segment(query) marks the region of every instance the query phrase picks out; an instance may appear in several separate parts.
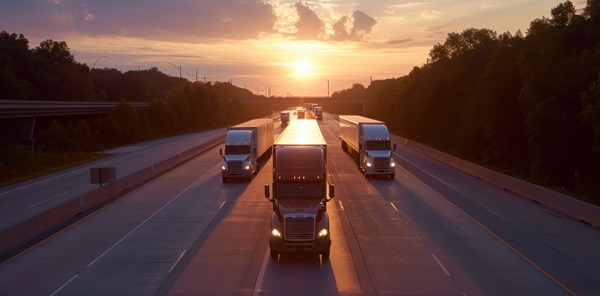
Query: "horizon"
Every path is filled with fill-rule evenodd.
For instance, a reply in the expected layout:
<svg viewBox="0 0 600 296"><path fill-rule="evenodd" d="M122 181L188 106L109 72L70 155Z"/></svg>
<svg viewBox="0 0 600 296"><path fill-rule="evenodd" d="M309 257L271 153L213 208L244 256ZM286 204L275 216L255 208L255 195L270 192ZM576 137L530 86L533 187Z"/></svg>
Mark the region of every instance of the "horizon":
<svg viewBox="0 0 600 296"><path fill-rule="evenodd" d="M250 1L227 0L221 1L149 1L141 9L129 1L71 1L54 0L38 3L17 2L0 4L0 15L3 30L9 33L23 34L32 49L45 40L65 41L77 62L96 68L115 68L122 72L148 69L155 67L165 74L194 81L227 82L262 95L270 88L272 96L327 96L358 83L368 87L371 80L383 80L405 76L415 67L426 64L430 49L437 43L444 43L448 33L459 33L469 28L490 29L499 34L506 32L514 34L519 30L525 35L531 21L550 15L550 10L558 5L561 1L512 0L499 3L490 1L450 1L420 2L382 0L332 1L303 2L282 0ZM585 6L586 1L573 2L579 14Z"/></svg>

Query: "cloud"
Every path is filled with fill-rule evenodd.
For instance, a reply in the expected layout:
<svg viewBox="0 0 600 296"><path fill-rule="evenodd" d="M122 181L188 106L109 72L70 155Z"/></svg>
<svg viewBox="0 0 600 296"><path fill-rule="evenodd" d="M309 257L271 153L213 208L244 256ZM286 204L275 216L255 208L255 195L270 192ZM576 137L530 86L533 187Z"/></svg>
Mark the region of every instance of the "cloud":
<svg viewBox="0 0 600 296"><path fill-rule="evenodd" d="M302 2L299 2L294 5L297 11L298 15L298 19L295 25L297 31L295 35L297 39L319 39L323 37L324 31L324 23L319 17L316 12Z"/></svg>
<svg viewBox="0 0 600 296"><path fill-rule="evenodd" d="M372 28L377 24L376 20L365 13L361 11L357 10L353 14L352 16L354 20L350 35L355 39L360 39L366 34L371 33Z"/></svg>
<svg viewBox="0 0 600 296"><path fill-rule="evenodd" d="M225 39L233 40L256 39L263 37L290 37L302 40L360 41L371 32L377 22L374 18L359 10L349 13L339 13L342 7L331 2L303 2L287 3L283 0L172 0L168 1L156 0L133 1L111 0L22 0L18 1L1 1L0 6L0 17L3 23L3 30L24 34L30 38L46 38L72 40L79 36L95 38L113 37L134 38L169 42L192 43L205 43Z"/></svg>
<svg viewBox="0 0 600 296"><path fill-rule="evenodd" d="M237 39L254 38L274 32L273 26L276 20L272 6L260 0L221 0L217 1L201 0L139 1L106 0L52 1L26 1L14 1L23 4L0 4L0 19L11 27L36 29L41 25L46 31L66 35L76 33L81 35L104 36L115 36L190 42L213 38L224 38ZM15 11L22 12L15 15Z"/></svg>
<svg viewBox="0 0 600 296"><path fill-rule="evenodd" d="M404 44L408 43L413 42L413 39L394 39L386 42L387 44L391 45Z"/></svg>

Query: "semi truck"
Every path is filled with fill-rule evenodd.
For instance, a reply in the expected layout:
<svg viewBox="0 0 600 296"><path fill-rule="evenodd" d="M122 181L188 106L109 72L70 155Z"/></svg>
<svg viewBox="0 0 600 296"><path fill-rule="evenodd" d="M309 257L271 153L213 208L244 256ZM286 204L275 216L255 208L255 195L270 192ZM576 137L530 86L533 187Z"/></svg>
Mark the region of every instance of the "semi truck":
<svg viewBox="0 0 600 296"><path fill-rule="evenodd" d="M283 110L280 115L281 125L282 127L286 127L289 124L290 120L290 111L288 110Z"/></svg>
<svg viewBox="0 0 600 296"><path fill-rule="evenodd" d="M334 185L327 182L327 145L315 120L295 120L285 129L273 146L273 165L272 196L269 184L265 184L265 196L273 205L269 245L272 259L277 260L280 254L301 253L320 254L324 260L329 257L331 242L327 204L334 196Z"/></svg>
<svg viewBox="0 0 600 296"><path fill-rule="evenodd" d="M315 119L320 120L324 119L323 118L323 108L320 106L315 106L313 110L315 117Z"/></svg>
<svg viewBox="0 0 600 296"><path fill-rule="evenodd" d="M270 157L274 140L274 124L272 119L255 119L230 127L226 136L224 154L222 149L218 150L223 159L222 166L222 177L224 183L231 179L240 178L250 181L253 175L258 172L259 160L263 157Z"/></svg>
<svg viewBox="0 0 600 296"><path fill-rule="evenodd" d="M340 115L339 120L341 144L344 151L349 152L354 155L359 169L363 172L366 178L372 175L387 175L393 180L395 176L395 163L391 154L397 149L395 143L391 147L390 134L384 122L357 115Z"/></svg>
<svg viewBox="0 0 600 296"><path fill-rule="evenodd" d="M305 119L306 117L306 109L305 109L302 108L297 110L297 119Z"/></svg>

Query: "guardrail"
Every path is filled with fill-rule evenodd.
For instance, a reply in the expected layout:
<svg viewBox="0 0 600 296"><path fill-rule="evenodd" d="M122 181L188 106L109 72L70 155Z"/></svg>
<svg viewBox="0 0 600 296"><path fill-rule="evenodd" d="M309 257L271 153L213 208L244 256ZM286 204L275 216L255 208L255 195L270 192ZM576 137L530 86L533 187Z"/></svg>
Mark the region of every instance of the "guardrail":
<svg viewBox="0 0 600 296"><path fill-rule="evenodd" d="M209 150L225 141L225 134L197 147L188 150L133 173L120 179L67 201L40 214L17 223L0 231L0 258L4 257L30 242L31 242L46 234L51 233L89 214L133 190L179 166L197 156Z"/></svg>
<svg viewBox="0 0 600 296"><path fill-rule="evenodd" d="M0 119L13 118L22 118L46 116L56 116L75 115L92 114L109 113L113 111L118 103L114 102L86 102L64 101L39 101L17 100L0 100ZM151 104L147 102L129 102L127 103L136 108L146 108Z"/></svg>

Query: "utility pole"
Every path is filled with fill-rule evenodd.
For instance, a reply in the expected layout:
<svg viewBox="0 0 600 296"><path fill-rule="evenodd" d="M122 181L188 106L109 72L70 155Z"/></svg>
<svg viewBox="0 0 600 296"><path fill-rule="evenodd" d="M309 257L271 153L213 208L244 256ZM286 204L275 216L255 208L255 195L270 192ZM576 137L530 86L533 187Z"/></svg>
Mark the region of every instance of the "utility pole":
<svg viewBox="0 0 600 296"><path fill-rule="evenodd" d="M180 76L178 77L182 78L182 66L180 65L178 66L169 62L168 63L177 68L179 68L179 72Z"/></svg>

